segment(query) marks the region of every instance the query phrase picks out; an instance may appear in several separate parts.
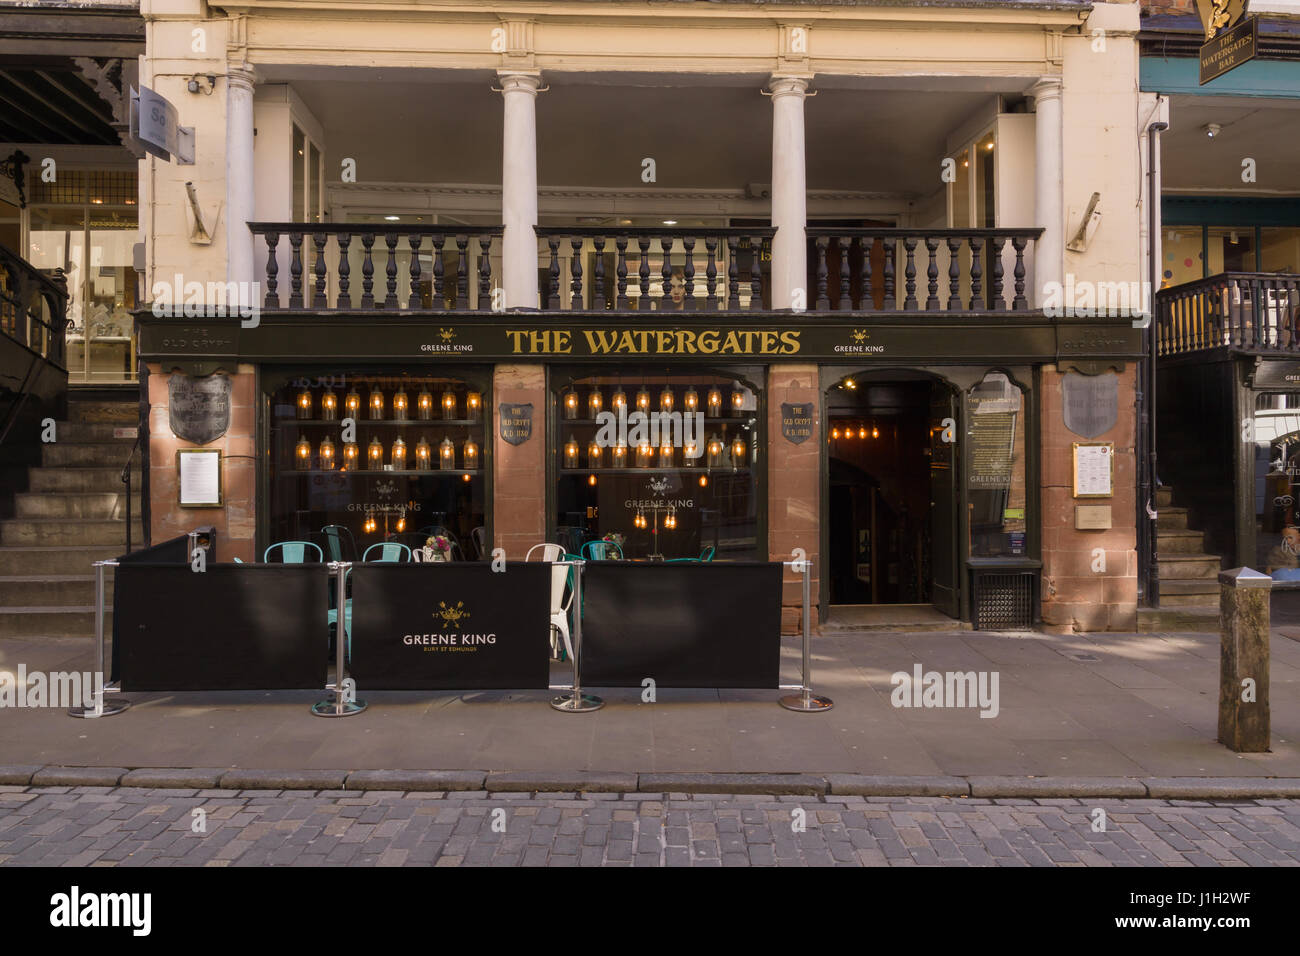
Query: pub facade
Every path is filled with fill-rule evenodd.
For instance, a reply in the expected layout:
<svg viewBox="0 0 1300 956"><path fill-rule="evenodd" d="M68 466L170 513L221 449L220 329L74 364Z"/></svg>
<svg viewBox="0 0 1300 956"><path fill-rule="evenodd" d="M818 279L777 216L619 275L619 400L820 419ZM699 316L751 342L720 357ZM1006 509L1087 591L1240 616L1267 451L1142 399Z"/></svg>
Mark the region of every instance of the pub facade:
<svg viewBox="0 0 1300 956"><path fill-rule="evenodd" d="M1142 147L1135 5L1056 1L968 6L773 3L411 5L398 11L370 3L225 6L173 0L142 3L150 38L140 82L169 100L196 137L193 166L150 157L140 163L146 300L138 315L142 408L147 422L149 534L157 541L205 524L217 528L222 556L259 562L277 542L316 541L326 555L358 560L377 543L435 544L454 560L516 559L547 540L588 558L614 542L630 560L813 560L816 622L871 621L873 608L931 607L954 627L1040 626L1060 632L1137 629L1135 388L1143 347L1142 296L1119 310L1082 298L1081 289L1142 284L1146 262L1146 179L1133 159ZM800 580L787 571L784 623L798 624ZM212 468L195 466L193 451L216 452Z"/></svg>

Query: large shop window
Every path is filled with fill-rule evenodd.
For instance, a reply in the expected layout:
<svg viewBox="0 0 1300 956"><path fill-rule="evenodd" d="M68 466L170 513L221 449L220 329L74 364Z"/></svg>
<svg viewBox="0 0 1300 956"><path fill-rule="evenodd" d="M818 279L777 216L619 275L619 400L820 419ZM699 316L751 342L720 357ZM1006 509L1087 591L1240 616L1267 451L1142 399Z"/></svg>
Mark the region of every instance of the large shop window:
<svg viewBox="0 0 1300 956"><path fill-rule="evenodd" d="M760 369L681 371L630 367L615 373L595 374L583 369L553 371L552 452L558 477L554 517L555 541L577 555L592 541L614 541L618 550L588 545L586 557L594 551L632 559L761 559L767 550L759 547L759 450L763 442L761 398L755 385Z"/></svg>
<svg viewBox="0 0 1300 956"><path fill-rule="evenodd" d="M1300 478L1300 392L1257 392L1255 396L1254 439L1254 509L1256 517L1256 566L1278 580L1300 580Z"/></svg>
<svg viewBox="0 0 1300 956"><path fill-rule="evenodd" d="M991 372L967 393L967 486L969 510L970 556L975 557L1026 556L1027 500L1025 446L1024 398L1020 389L1003 373Z"/></svg>
<svg viewBox="0 0 1300 956"><path fill-rule="evenodd" d="M267 544L289 540L318 542L327 558L360 559L373 544L392 541L420 550L433 538L439 555L452 560L480 560L491 555L485 529L486 471L489 449L484 425L489 373L458 370L455 375L397 372L287 372L270 376L270 501ZM346 428L348 418L355 422L354 431Z"/></svg>

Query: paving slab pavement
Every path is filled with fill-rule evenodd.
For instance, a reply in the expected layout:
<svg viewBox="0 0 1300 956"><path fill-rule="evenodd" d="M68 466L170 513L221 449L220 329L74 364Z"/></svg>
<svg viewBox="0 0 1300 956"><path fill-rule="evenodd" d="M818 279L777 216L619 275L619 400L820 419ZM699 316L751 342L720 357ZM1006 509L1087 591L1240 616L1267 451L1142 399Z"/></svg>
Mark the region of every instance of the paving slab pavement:
<svg viewBox="0 0 1300 956"><path fill-rule="evenodd" d="M606 708L592 714L563 714L550 709L546 691L376 692L358 691L371 707L360 716L323 721L307 710L322 692L137 693L125 714L97 720L76 720L50 708L0 710L0 764L40 767L199 768L254 770L389 770L564 771L576 773L795 773L933 777L1300 777L1300 636L1274 630L1272 646L1272 753L1236 755L1217 743L1218 636L1203 634L1097 634L1070 636L976 632L926 633L833 633L813 639L814 687L836 701L829 713L801 714L779 708L775 690L684 690L659 687L655 704L642 702L640 689L590 689L607 699ZM919 664L924 671L982 671L998 677L997 716L981 718L979 708L893 707L891 675ZM94 659L87 640L30 640L0 637L0 671L85 671ZM797 679L798 644L789 638L783 646L782 681ZM571 676L557 667L557 683Z"/></svg>

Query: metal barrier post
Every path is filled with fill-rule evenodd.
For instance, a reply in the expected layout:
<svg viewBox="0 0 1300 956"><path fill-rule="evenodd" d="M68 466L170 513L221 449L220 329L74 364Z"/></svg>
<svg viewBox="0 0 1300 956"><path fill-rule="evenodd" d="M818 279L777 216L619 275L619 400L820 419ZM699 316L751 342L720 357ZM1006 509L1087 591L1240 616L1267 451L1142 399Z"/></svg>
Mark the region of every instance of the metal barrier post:
<svg viewBox="0 0 1300 956"><path fill-rule="evenodd" d="M802 583L802 668L800 693L784 696L779 699L780 705L789 710L800 712L818 712L828 710L834 705L830 698L812 694L810 671L811 667L811 629L810 625L811 603L811 590L810 586L812 562L806 558L798 561L788 562L793 569L803 574Z"/></svg>
<svg viewBox="0 0 1300 956"><path fill-rule="evenodd" d="M564 712L583 713L594 711L603 707L605 702L602 698L592 695L584 694L581 687L582 623L583 612L582 599L582 573L585 562L581 561L565 562L572 567L574 574L574 594L570 607L576 607L573 636L574 648L573 660L574 670L573 688L571 693L552 698L551 705L554 709Z"/></svg>
<svg viewBox="0 0 1300 956"><path fill-rule="evenodd" d="M366 702L355 699L355 685L344 679L345 651L349 637L346 607L346 576L352 566L352 562L329 562L328 568L336 574L336 669L334 683L326 685L325 690L333 692L332 696L313 704L310 711L313 715L323 717L344 717L360 713L367 708Z"/></svg>
<svg viewBox="0 0 1300 956"><path fill-rule="evenodd" d="M115 715L124 711L130 707L130 701L118 698L111 705L104 702L105 664L105 630L104 623L106 596L105 577L105 567L118 567L117 560L102 560L94 562L96 577L96 603L95 620L96 642L96 668L91 678L95 683L93 694L94 705L70 707L67 711L69 716L80 718L95 718Z"/></svg>

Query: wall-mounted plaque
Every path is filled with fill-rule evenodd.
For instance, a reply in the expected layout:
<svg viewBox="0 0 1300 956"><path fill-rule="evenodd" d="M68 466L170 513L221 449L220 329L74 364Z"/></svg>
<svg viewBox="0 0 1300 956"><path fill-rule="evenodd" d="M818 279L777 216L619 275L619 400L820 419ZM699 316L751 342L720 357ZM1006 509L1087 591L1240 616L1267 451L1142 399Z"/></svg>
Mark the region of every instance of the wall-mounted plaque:
<svg viewBox="0 0 1300 956"><path fill-rule="evenodd" d="M533 418L533 403L500 403L499 408L500 417L499 430L501 438L509 444L517 446L529 440L532 434Z"/></svg>
<svg viewBox="0 0 1300 956"><path fill-rule="evenodd" d="M182 373L173 373L169 379L169 423L172 431L178 437L198 445L208 444L225 434L229 426L231 406L231 381L228 375L217 373L199 379Z"/></svg>
<svg viewBox="0 0 1300 956"><path fill-rule="evenodd" d="M1114 451L1113 443L1105 442L1073 443L1073 497L1109 497L1113 495Z"/></svg>
<svg viewBox="0 0 1300 956"><path fill-rule="evenodd" d="M1118 376L1109 371L1094 377L1071 372L1062 377L1063 416L1065 425L1072 432L1085 438L1096 438L1115 426L1118 415Z"/></svg>
<svg viewBox="0 0 1300 956"><path fill-rule="evenodd" d="M177 453L179 477L179 505L185 508L205 508L220 507L222 503L221 454L220 449L179 449Z"/></svg>
<svg viewBox="0 0 1300 956"><path fill-rule="evenodd" d="M796 445L802 443L812 436L813 430L813 403L781 403L781 431L786 440Z"/></svg>

